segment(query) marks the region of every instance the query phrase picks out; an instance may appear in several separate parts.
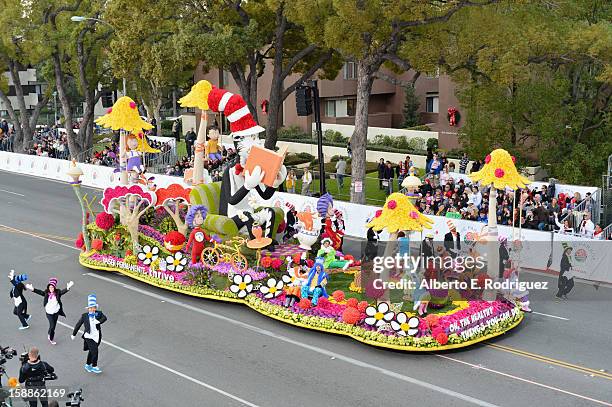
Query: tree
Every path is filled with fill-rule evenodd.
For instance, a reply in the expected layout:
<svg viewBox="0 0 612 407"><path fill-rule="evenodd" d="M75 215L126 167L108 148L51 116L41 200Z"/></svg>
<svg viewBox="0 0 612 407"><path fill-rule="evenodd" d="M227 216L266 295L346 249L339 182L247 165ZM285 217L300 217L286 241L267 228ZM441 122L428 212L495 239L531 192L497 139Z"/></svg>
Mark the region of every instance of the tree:
<svg viewBox="0 0 612 407"><path fill-rule="evenodd" d="M178 184L173 184L165 188L160 188L155 191L157 199L156 207L162 207L171 217L174 221L179 232L187 237L188 227L185 222L180 216L181 209L186 208L189 204L191 188L184 188Z"/></svg>
<svg viewBox="0 0 612 407"><path fill-rule="evenodd" d="M390 63L399 69L406 71L412 69L411 61L398 57L398 49L404 42L411 39L411 33L420 27L448 21L456 12L466 7L494 3L498 0L475 1L463 0L433 3L413 0L403 0L392 2L382 0L360 1L338 0L325 2L331 9L331 15L325 22L324 28L325 42L328 46L338 49L345 58L355 61L357 68L357 95L355 119L355 129L351 141L353 152L352 178L354 182L363 184L365 173L365 156L368 124L369 100L375 76L384 63ZM351 192L351 202L365 203L365 192L363 188L359 189L353 188ZM305 10L312 8L307 0L297 0L295 5ZM306 14L316 17L316 12Z"/></svg>
<svg viewBox="0 0 612 407"><path fill-rule="evenodd" d="M74 0L74 3L68 4L60 0L43 2L33 2L30 11L33 21L37 24L36 37L37 44L46 50L50 58L50 70L49 79L54 81L63 112L70 154L75 159L81 159L80 153L90 148L93 144L94 108L102 93L99 89L100 84L106 82L109 69L105 61L104 47L108 44L113 29L109 26L90 19L77 25L69 19L74 15L91 16L94 20L100 17L105 4L104 0ZM68 91L71 81L75 82L84 101L83 117L77 133L72 129L75 118Z"/></svg>
<svg viewBox="0 0 612 407"><path fill-rule="evenodd" d="M440 53L418 61L424 64L437 64L459 84L458 97L469 118L459 134L463 145L473 157L482 157L493 148L505 148L516 156L538 161L548 169L550 174L568 183L599 185L601 173L605 171L606 159L612 152L610 103L612 95L612 28L609 22L612 16L612 4L595 0L572 0L558 3L527 2L519 6L504 3L497 7L468 10L445 32L422 31L422 37L427 49L438 49ZM476 18L482 23L476 25L469 22Z"/></svg>
<svg viewBox="0 0 612 407"><path fill-rule="evenodd" d="M418 115L418 111L420 104L418 98L416 97L415 90L414 86L404 86L405 100L403 110L403 115L404 119L403 123L403 127L406 128L417 126L419 124Z"/></svg>
<svg viewBox="0 0 612 407"><path fill-rule="evenodd" d="M48 102L51 92L48 87L31 112L28 109L25 99L26 95L18 72L29 66L37 67L37 73L40 77L40 65L45 59L45 55L35 41L35 25L27 11L25 3L12 0L1 0L0 27L0 72L8 72L8 75L0 75L0 98L6 107L11 122L15 129L14 151L21 151L30 145L41 110ZM13 106L8 96L9 80L13 83L15 92L16 106Z"/></svg>

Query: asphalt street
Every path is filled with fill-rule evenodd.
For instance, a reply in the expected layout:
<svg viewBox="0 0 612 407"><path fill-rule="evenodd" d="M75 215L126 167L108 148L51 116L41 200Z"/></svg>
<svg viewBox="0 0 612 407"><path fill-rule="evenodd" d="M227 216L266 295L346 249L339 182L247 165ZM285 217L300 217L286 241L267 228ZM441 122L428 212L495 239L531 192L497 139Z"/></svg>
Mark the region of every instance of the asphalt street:
<svg viewBox="0 0 612 407"><path fill-rule="evenodd" d="M368 347L350 339L296 328L273 320L240 305L203 300L161 290L114 273L93 271L79 266L73 242L79 231L81 211L70 185L0 171L0 292L4 298L0 320L0 345L21 349L37 345L44 359L54 366L59 378L53 385L84 389L85 406L402 406L406 405L487 406L537 405L542 406L612 406L612 288L578 283L569 301L553 302L552 293L533 293L532 304L533 311L517 329L492 341L466 349L440 354L407 354ZM57 330L57 346L50 345L46 338L47 325L41 297L28 293L31 329L21 332L8 295L10 284L5 276L11 268L28 275L35 286L43 289L50 276L58 277L62 286L72 279L76 286L62 299L67 316ZM84 310L88 293L96 292L102 310L110 319L103 327L103 344L100 349L101 375L96 376L83 371L85 356L80 338L70 341L70 328ZM526 279L556 282L556 278L540 274L529 274ZM7 363L9 374L15 376L19 367L15 358ZM102 194L99 190L83 188L90 196Z"/></svg>

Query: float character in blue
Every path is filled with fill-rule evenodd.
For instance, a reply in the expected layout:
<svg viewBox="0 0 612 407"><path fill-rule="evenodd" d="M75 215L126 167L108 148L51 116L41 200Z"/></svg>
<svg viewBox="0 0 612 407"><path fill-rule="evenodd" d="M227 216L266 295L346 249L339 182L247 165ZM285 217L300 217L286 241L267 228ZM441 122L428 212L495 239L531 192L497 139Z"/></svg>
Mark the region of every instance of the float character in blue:
<svg viewBox="0 0 612 407"><path fill-rule="evenodd" d="M318 258L314 265L309 272L307 280L301 289L301 298L307 298L312 297L312 305L316 306L319 298L322 296L326 298L328 297L325 287L328 281L328 274L325 272L324 267L319 258Z"/></svg>

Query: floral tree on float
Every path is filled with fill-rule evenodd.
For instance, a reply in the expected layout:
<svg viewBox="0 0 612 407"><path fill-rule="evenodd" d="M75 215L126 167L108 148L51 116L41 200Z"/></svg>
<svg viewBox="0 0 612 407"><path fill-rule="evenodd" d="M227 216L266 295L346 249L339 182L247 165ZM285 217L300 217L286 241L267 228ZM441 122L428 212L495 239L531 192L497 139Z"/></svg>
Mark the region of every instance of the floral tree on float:
<svg viewBox="0 0 612 407"><path fill-rule="evenodd" d="M194 147L195 151L193 176L192 185L199 185L204 183L204 160L207 124L208 96L213 87L211 83L205 80L201 80L193 86L190 92L178 100L182 107L189 107L201 109L201 118L196 141Z"/></svg>
<svg viewBox="0 0 612 407"><path fill-rule="evenodd" d="M121 176L121 185L128 185L128 178L127 157L126 153L127 149L125 132L137 134L142 134L142 131L152 129L152 125L144 121L140 116L135 102L127 96L123 96L116 101L113 107L109 108L106 115L102 116L95 121L103 127L121 131L120 136L120 155L119 159ZM138 142L136 146L141 146L142 142ZM136 135L136 140L139 138Z"/></svg>
<svg viewBox="0 0 612 407"><path fill-rule="evenodd" d="M183 209L189 204L189 195L192 189L188 188L185 188L178 184L172 184L166 188L160 188L156 190L156 207L161 207L171 216L177 227L177 230L182 234L186 236L187 235L188 227L183 219L181 219L180 212Z"/></svg>
<svg viewBox="0 0 612 407"><path fill-rule="evenodd" d="M133 253L138 253L140 250L138 239L138 229L140 217L145 213L148 208L155 205L156 201L156 195L149 192L145 192L140 185L135 185L130 187L120 186L112 187L105 189L101 203L105 212L111 214L123 212L126 227L132 240Z"/></svg>
<svg viewBox="0 0 612 407"><path fill-rule="evenodd" d="M399 232L403 231L407 232L418 231L425 229L431 229L433 224L433 220L420 213L407 196L400 193L393 193L387 197L386 202L382 209L377 211L374 217L365 227L371 228L375 231L379 231L386 230L389 234L389 240L385 247L384 258L391 257L395 254ZM385 266L381 277L382 281L389 281L390 270ZM387 288L382 296L382 300L389 301L389 293Z"/></svg>
<svg viewBox="0 0 612 407"><path fill-rule="evenodd" d="M508 188L514 191L519 188L525 188L530 181L519 174L515 164L516 159L503 149L496 149L485 158L485 164L481 170L470 174L471 182L478 183L482 186L490 186L488 220L487 233L488 249L488 272L497 274L499 262L499 255L497 247L498 236L497 219L497 190ZM494 293L485 293L484 298L488 300L494 299Z"/></svg>

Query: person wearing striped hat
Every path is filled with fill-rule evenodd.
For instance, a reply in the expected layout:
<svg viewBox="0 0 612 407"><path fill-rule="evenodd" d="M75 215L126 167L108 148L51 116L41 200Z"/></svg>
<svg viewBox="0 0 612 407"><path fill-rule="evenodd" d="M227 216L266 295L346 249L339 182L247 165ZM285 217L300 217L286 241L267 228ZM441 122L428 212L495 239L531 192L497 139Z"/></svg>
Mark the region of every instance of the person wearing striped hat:
<svg viewBox="0 0 612 407"><path fill-rule="evenodd" d="M31 284L25 286L36 294L43 296L43 303L46 315L49 323L48 336L49 342L53 345L57 344L54 340L55 334L55 330L58 318L60 316L66 317L63 308L61 297L69 291L74 284L73 280L67 283L66 289L58 289L57 286L58 282L57 278L50 278L47 286L44 291L33 287Z"/></svg>
<svg viewBox="0 0 612 407"><path fill-rule="evenodd" d="M295 236L297 232L296 225L297 227L297 211L294 205L290 202L286 202L285 205L287 209L286 216L286 226L284 240L287 241Z"/></svg>
<svg viewBox="0 0 612 407"><path fill-rule="evenodd" d="M97 298L95 294L89 294L87 302L87 308L88 312L82 314L75 326L70 339L74 340L82 325L84 329L82 336L84 343L83 350L88 352L87 359L84 369L88 372L98 374L102 372L98 367L98 349L102 339L101 324L107 321L107 317L102 312L98 310Z"/></svg>
<svg viewBox="0 0 612 407"><path fill-rule="evenodd" d="M28 280L27 274L23 274L15 275L15 271L11 270L8 277L12 285L10 296L14 303L14 308L13 312L18 318L21 324L18 330L24 330L29 328L28 323L31 317L27 312L27 302L23 293L26 288L23 282Z"/></svg>

